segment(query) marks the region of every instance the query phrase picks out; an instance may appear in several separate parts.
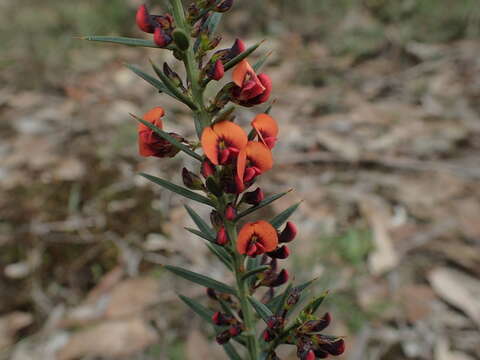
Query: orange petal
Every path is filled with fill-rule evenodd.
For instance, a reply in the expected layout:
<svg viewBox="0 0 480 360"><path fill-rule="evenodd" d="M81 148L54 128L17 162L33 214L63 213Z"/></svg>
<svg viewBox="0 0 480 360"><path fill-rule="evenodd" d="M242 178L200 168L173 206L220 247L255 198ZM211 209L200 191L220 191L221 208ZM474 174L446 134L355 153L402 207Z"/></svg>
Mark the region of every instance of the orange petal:
<svg viewBox="0 0 480 360"><path fill-rule="evenodd" d="M243 184L243 180L246 166L247 155L245 147L244 149L242 149L238 155L237 160L237 172L238 178Z"/></svg>
<svg viewBox="0 0 480 360"><path fill-rule="evenodd" d="M253 69L246 59L244 59L235 66L232 76L233 81L237 86L242 87L246 76L249 72L251 74L255 74L255 73Z"/></svg>
<svg viewBox="0 0 480 360"><path fill-rule="evenodd" d="M237 251L241 254L245 254L248 246L251 239L254 235L258 237L258 241L263 247L265 252L269 252L275 250L278 244L278 237L277 232L273 226L269 223L262 220L257 222L247 223L243 226L238 235L237 242Z"/></svg>
<svg viewBox="0 0 480 360"><path fill-rule="evenodd" d="M201 144L205 155L214 165L218 165L219 163L218 157L219 153L218 148L219 137L214 131L211 127L206 127L203 131L201 138Z"/></svg>
<svg viewBox="0 0 480 360"><path fill-rule="evenodd" d="M143 120L144 120L153 124L161 129L163 129L163 124L161 118L164 116L165 112L163 108L161 107L155 107L153 108L143 115ZM146 126L144 124L140 123L138 126L138 132L145 131L145 130L150 131L150 129Z"/></svg>
<svg viewBox="0 0 480 360"><path fill-rule="evenodd" d="M219 138L225 141L228 145L233 147L239 150L241 150L247 145L248 141L248 137L244 130L238 125L230 121L223 121L213 125L213 131L217 134Z"/></svg>
<svg viewBox="0 0 480 360"><path fill-rule="evenodd" d="M271 151L267 146L260 142L256 141L250 141L245 149L246 151L246 156L250 161L255 166L263 173L269 170L273 167L273 159Z"/></svg>
<svg viewBox="0 0 480 360"><path fill-rule="evenodd" d="M266 114L260 114L255 117L251 123L252 126L256 131L263 143L268 146L265 142L264 138L270 138L268 137L276 138L279 132L278 125L275 119L270 116Z"/></svg>

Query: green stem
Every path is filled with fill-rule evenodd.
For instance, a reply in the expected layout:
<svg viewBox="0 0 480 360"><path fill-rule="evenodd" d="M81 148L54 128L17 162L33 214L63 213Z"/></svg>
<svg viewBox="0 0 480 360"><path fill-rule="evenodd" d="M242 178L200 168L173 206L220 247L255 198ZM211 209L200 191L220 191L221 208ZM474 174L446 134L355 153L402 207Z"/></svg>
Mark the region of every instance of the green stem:
<svg viewBox="0 0 480 360"><path fill-rule="evenodd" d="M251 307L248 301L249 292L247 287L247 283L243 277L245 272L242 255L238 254L234 248L234 271L236 280L237 290L239 300L243 316L245 328L244 336L246 337L249 356L249 360L258 360L259 356L259 346L256 334L255 322ZM226 222L226 228L232 247L235 247L237 238L236 226L232 223Z"/></svg>
<svg viewBox="0 0 480 360"><path fill-rule="evenodd" d="M194 112L194 116L196 131L199 138L200 138L204 128L210 125L211 119L211 115L206 110L204 102L204 87L201 86L200 81L200 71L196 65L193 47L193 41L190 41L190 47L183 53L184 57L183 56L188 79L191 85L192 97L193 101L199 110ZM186 20L184 11L181 0L170 0L173 8L173 14L177 27L183 29L188 35L191 29Z"/></svg>

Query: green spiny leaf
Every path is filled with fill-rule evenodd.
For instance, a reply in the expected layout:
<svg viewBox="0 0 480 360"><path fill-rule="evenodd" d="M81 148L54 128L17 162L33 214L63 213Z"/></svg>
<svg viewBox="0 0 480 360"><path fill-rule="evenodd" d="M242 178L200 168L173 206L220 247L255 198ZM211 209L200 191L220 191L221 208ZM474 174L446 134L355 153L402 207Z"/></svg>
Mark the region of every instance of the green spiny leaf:
<svg viewBox="0 0 480 360"><path fill-rule="evenodd" d="M321 295L319 296L314 298L304 309L303 312L310 314L314 314L316 311L320 306L328 295L328 293L330 292L326 291Z"/></svg>
<svg viewBox="0 0 480 360"><path fill-rule="evenodd" d="M263 265L261 266L248 271L242 276L242 280L246 281L245 280L252 276L269 269L271 267L268 265Z"/></svg>
<svg viewBox="0 0 480 360"><path fill-rule="evenodd" d="M215 313L213 311L205 307L201 304L195 300L188 297L182 295L178 295L181 300L188 306L197 314L202 318L209 323L213 322L212 321L212 317Z"/></svg>
<svg viewBox="0 0 480 360"><path fill-rule="evenodd" d="M257 73L259 72L272 53L271 51L270 51L260 58L253 66L254 71Z"/></svg>
<svg viewBox="0 0 480 360"><path fill-rule="evenodd" d="M165 269L166 269L175 274L185 279L198 284L206 287L211 288L220 292L229 294L236 295L236 291L232 287L228 285L213 279L204 275L194 272L179 267L168 265L164 265Z"/></svg>
<svg viewBox="0 0 480 360"><path fill-rule="evenodd" d="M203 196L185 188L172 183L163 179L144 173L140 173L140 175L157 184L163 187L184 197L188 198L197 202L205 204L210 206L214 206L211 200Z"/></svg>
<svg viewBox="0 0 480 360"><path fill-rule="evenodd" d="M242 359L232 344L228 343L223 345L224 350L228 356L230 360L242 360Z"/></svg>
<svg viewBox="0 0 480 360"><path fill-rule="evenodd" d="M273 227L278 228L284 223L288 220L288 219L297 209L301 203L301 202L298 203L288 208L284 211L276 216L272 219L270 221Z"/></svg>
<svg viewBox="0 0 480 360"><path fill-rule="evenodd" d="M279 314L283 308L285 302L289 295L293 285L294 284L290 283L281 296L278 302L274 307L273 311L275 314Z"/></svg>
<svg viewBox="0 0 480 360"><path fill-rule="evenodd" d="M142 47L159 48L153 41L149 40L134 38L123 37L103 36L86 36L79 39L90 41L119 44L124 45L138 47Z"/></svg>
<svg viewBox="0 0 480 360"><path fill-rule="evenodd" d="M202 162L202 157L198 154L185 145L180 142L175 138L168 133L162 130L153 124L138 117L132 114L129 114L133 117L156 133L165 140L171 143L175 147L181 151L182 151L194 158Z"/></svg>
<svg viewBox="0 0 480 360"><path fill-rule="evenodd" d="M253 297L249 295L248 299L258 315L266 322L267 322L269 318L273 315L272 311L265 305Z"/></svg>
<svg viewBox="0 0 480 360"><path fill-rule="evenodd" d="M185 207L188 213L201 232L207 236L214 239L216 238L216 234L212 228L189 206L185 204Z"/></svg>
<svg viewBox="0 0 480 360"><path fill-rule="evenodd" d="M180 101L182 101L174 95L163 83L154 77L133 65L128 64L124 65L137 75L149 83L154 87L161 92L163 92Z"/></svg>
<svg viewBox="0 0 480 360"><path fill-rule="evenodd" d="M229 270L233 271L233 268L230 255L229 254L224 248L218 245L208 242L206 244L210 251L218 257L220 261L222 261Z"/></svg>
<svg viewBox="0 0 480 360"><path fill-rule="evenodd" d="M279 199L287 194L293 190L289 189L288 191L268 197L266 198L257 205L249 208L243 211L239 214L238 213L237 219L239 219L252 213L255 211L260 209L270 204L278 199Z"/></svg>
<svg viewBox="0 0 480 360"><path fill-rule="evenodd" d="M151 65L157 75L162 81L165 86L174 96L176 98L188 106L193 110L196 111L197 107L195 103L187 96L180 91L178 87L173 84L171 80L150 60Z"/></svg>
<svg viewBox="0 0 480 360"><path fill-rule="evenodd" d="M185 227L186 230L208 241L214 243L216 239L207 234L205 234L202 232L198 230L187 227Z"/></svg>

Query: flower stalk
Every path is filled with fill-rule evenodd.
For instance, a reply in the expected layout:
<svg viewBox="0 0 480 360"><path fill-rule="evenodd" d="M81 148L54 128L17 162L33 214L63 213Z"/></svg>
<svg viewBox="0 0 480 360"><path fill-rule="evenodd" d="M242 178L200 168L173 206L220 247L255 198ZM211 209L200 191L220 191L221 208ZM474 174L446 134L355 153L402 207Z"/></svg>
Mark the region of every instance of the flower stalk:
<svg viewBox="0 0 480 360"><path fill-rule="evenodd" d="M233 286L181 267L165 265L164 269L191 282L204 287L215 309L208 308L196 300L181 295L180 299L204 320L214 326L217 340L231 360L279 360L276 351L278 346L284 344L295 346L299 360L309 360L342 354L344 350L344 339L321 334L331 321L329 313L320 318L315 314L325 296L315 297L304 306L297 315L292 311L304 301L303 293L314 281L294 286L288 271L280 266L290 255L289 245L297 236L298 230L293 222L287 221L300 204L295 204L269 220L257 218L247 222L244 217L254 215L260 209L269 205L289 192L267 196L261 188L255 185L258 178L271 170L274 164L273 148L277 145L280 130L276 121L270 114L273 104L252 119L250 131L246 131L234 121L238 107L253 107L268 102L273 87L269 75L257 72L266 59L265 55L257 65L250 65L249 58L263 42L246 49L243 40L237 39L230 47L216 50L222 38L214 33L221 15L233 7L235 0L193 0L186 14L181 0L170 0L172 14L152 15L144 4L137 10L136 21L140 30L152 36L153 40L98 36L91 36L83 38L92 41L156 48L171 52L185 67L187 79L183 79L166 64L160 66L152 62L152 66L157 78L132 65L127 66L165 96L170 96L186 105L190 111L198 139L188 139L180 134L167 131L168 125L163 122L165 111L160 105L146 112L142 117L132 116L138 120L138 146L140 155L145 157L170 158L182 153L199 160L200 164L197 169L182 168L182 186L149 174L140 174L158 185L190 200L209 207L212 213L206 221L189 206L184 206L197 227L186 229L202 239L211 252L236 279ZM205 99L205 88L223 79L228 79L212 99Z"/></svg>

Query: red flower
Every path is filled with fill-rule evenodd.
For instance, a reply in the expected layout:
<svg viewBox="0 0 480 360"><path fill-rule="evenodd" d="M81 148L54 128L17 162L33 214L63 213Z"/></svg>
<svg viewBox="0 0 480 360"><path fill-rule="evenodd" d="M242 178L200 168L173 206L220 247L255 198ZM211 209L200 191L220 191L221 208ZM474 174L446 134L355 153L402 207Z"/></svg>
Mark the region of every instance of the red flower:
<svg viewBox="0 0 480 360"><path fill-rule="evenodd" d="M231 159L235 158L242 149L247 145L248 139L247 135L241 127L234 123L229 121L225 121L215 124L210 127L205 128L202 134L201 139L202 147L206 156L214 165L227 164Z"/></svg>
<svg viewBox="0 0 480 360"><path fill-rule="evenodd" d="M259 138L265 145L271 149L275 146L279 130L277 122L270 116L263 113L256 116L251 123L252 126L256 132Z"/></svg>
<svg viewBox="0 0 480 360"><path fill-rule="evenodd" d="M273 165L273 158L270 149L261 142L251 141L239 152L237 160L237 185L242 189L245 183L249 183L257 176L271 169Z"/></svg>
<svg viewBox="0 0 480 360"><path fill-rule="evenodd" d="M172 32L174 28L174 22L172 17L170 14L160 15L150 15L149 11L145 5L141 5L138 9L136 15L136 21L137 25L141 30L145 32L154 34L154 40L156 44L160 47L165 47L172 42Z"/></svg>
<svg viewBox="0 0 480 360"><path fill-rule="evenodd" d="M269 223L263 220L261 221L247 223L243 226L239 233L237 241L237 251L241 254L245 254L251 257L275 250L278 244L278 237L275 228Z"/></svg>
<svg viewBox="0 0 480 360"><path fill-rule="evenodd" d="M271 80L268 75L262 73L262 74L257 75L247 60L243 60L237 64L233 72L233 81L236 86L232 89L232 101L243 106L249 107L263 103L269 99L272 87Z"/></svg>
<svg viewBox="0 0 480 360"><path fill-rule="evenodd" d="M163 158L164 157L173 157L180 151L170 143L162 138L156 133L144 124L140 123L138 126L138 143L140 155L145 157L152 156ZM160 107L155 107L143 115L144 120L151 123L157 127L163 130L163 124L161 119L164 115L164 109ZM180 135L173 133L168 133L180 141L184 140Z"/></svg>

